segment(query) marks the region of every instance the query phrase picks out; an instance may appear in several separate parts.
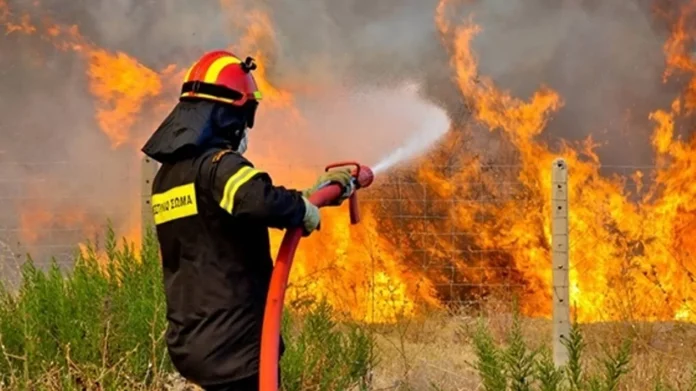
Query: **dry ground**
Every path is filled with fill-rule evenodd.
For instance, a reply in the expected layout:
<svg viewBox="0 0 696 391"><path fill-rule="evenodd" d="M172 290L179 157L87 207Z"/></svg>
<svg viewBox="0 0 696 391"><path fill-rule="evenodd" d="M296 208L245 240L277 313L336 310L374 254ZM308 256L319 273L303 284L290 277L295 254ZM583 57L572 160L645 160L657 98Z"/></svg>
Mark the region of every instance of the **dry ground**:
<svg viewBox="0 0 696 391"><path fill-rule="evenodd" d="M392 331L376 330L380 361L374 372L374 384L376 390L430 390L434 388L444 390L477 390L480 385L476 375L471 369L470 363L475 360L471 340L477 319L465 316L430 316L424 321L409 321L395 326ZM692 365L696 363L696 325L679 323L606 323L581 326L587 345L585 357L599 357L606 349L619 346L623 338L634 337L632 363L633 371L624 380L622 389L638 391L655 389L655 380L659 378L676 385L686 385L690 379ZM523 331L527 340L533 348L551 342L551 322L543 319L522 319ZM497 340L502 340L512 321L512 315L499 315L486 317L486 325ZM588 365L597 365L595 359L588 359Z"/></svg>

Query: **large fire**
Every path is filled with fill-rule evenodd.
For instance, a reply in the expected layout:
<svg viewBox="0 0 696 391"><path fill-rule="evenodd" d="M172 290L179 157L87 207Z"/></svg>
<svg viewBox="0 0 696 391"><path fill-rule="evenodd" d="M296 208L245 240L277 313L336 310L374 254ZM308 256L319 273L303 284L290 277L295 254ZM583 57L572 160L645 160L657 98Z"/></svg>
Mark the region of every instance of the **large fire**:
<svg viewBox="0 0 696 391"><path fill-rule="evenodd" d="M351 228L344 209L323 211L322 232L302 242L291 277L290 303L322 297L357 320L384 321L411 315L428 306L441 306L445 300L470 300L497 293L495 287L515 287L526 315L547 316L551 313L550 222L550 195L551 161L562 155L570 166L571 298L580 322L624 318L651 320L696 320L695 283L696 224L695 143L675 137L676 121L696 109L696 65L689 51L695 33L684 20L694 12L694 7L685 7L672 25L672 34L663 46L666 60L665 81L676 75L690 77L690 82L669 108L657 108L648 114L655 124L652 140L657 166L653 182L644 183L646 172L637 171L628 177L600 176L601 165L592 138L576 145L565 142L559 151L538 140L552 115L565 107L562 95L543 85L526 100L514 96L479 73L478 60L470 44L486 26L477 26L475 17L453 21L449 12L456 5L440 0L434 22L450 58L453 80L472 116L469 121L453 124L449 134L415 168L389 173L370 194L376 199L422 199L423 203L388 204L373 202L365 204L363 224ZM36 21L27 14L16 14L0 0L0 19L6 34L31 34L81 58L87 63L86 82L95 102L94 119L114 150L137 150L142 144L143 129L152 129L171 106L186 63L157 70L148 67L129 54L102 49L83 36L77 26L58 25L46 17ZM284 142L254 144L251 159L260 167L272 167L275 181L305 186L311 183L318 167L306 165L284 166L283 151L306 146L305 120L295 96L314 93L317 97L336 86L308 85L304 79L293 85L274 84L271 71L278 52L272 13L261 7L248 12L238 12L236 1L221 0L221 7L242 37L229 49L255 57L261 65L256 75L266 98L261 114L284 130ZM63 224L81 224L91 234L93 218L69 206L48 212L35 205L24 205L20 221L25 242L41 241L37 225L48 224L52 214ZM462 147L467 134L484 128L497 133L510 150L516 163L504 170L489 168L480 156ZM438 219L402 219L410 213L424 215L423 208ZM283 233L273 232L273 244L276 249ZM137 241L139 228L129 228L129 235ZM630 185L639 189L638 195L629 191Z"/></svg>

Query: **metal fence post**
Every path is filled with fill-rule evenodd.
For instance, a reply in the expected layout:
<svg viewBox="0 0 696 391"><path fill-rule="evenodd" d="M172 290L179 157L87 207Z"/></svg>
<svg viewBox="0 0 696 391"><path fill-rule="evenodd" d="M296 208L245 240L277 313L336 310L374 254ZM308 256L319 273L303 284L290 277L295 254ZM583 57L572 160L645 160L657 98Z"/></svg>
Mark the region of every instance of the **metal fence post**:
<svg viewBox="0 0 696 391"><path fill-rule="evenodd" d="M141 233L144 244L149 229L153 228L153 213L151 204L152 184L158 168L158 163L152 159L146 156L144 156L141 161Z"/></svg>
<svg viewBox="0 0 696 391"><path fill-rule="evenodd" d="M552 246L553 290L552 294L553 302L553 350L554 362L557 367L565 365L568 361L568 351L563 341L569 336L570 330L569 281L569 246L568 223L568 168L564 159L559 158L554 160L552 167L552 191L551 195L552 211Z"/></svg>

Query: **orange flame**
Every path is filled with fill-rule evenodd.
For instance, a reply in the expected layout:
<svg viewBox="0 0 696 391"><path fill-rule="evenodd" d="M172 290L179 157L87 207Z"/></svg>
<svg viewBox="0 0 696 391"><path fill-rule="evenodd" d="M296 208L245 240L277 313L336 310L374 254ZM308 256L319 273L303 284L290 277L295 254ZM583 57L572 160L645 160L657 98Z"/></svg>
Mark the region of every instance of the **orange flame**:
<svg viewBox="0 0 696 391"><path fill-rule="evenodd" d="M93 95L98 99L97 114L97 121L99 125L109 138L113 147L119 147L128 141L132 136L130 132L147 99L159 96L162 90L162 83L158 74L127 55L123 53L110 54L104 50L99 49L89 51L89 75L91 82L90 89Z"/></svg>
<svg viewBox="0 0 696 391"><path fill-rule="evenodd" d="M564 108L563 98L555 91L543 85L526 100L513 96L480 73L471 43L484 26L475 25L472 18L461 24L447 20L450 1L440 0L434 17L442 43L450 54L453 80L472 115L469 123L457 124L440 146L409 173L417 183L411 190L400 191L398 197L427 198L421 206L406 200L404 208L437 210L442 218L437 221L402 222L385 206L366 204L362 226L349 227L345 208L323 211L323 232L302 242L291 278L290 300L295 303L321 297L354 318L380 322L414 314L424 305L441 305L436 296L458 298L489 293L484 289L444 294L435 286L453 282L476 287L510 283L520 287L522 309L529 315L549 316L551 303L550 202L551 161L562 155L570 167L571 298L580 322L628 317L646 320L678 319L696 321L694 309L696 234L695 142L678 139L676 121L693 113L696 103L696 67L688 48L696 32L687 28L695 7L687 6L682 10L664 47L666 61L665 80L681 73L690 77L687 87L669 108L649 113L656 126L651 139L659 166L654 178L639 170L626 177L600 175L601 164L591 137L577 145L564 144L557 152L537 140L554 113ZM30 34L52 43L57 49L75 52L86 60L89 86L96 103L95 120L114 148L136 144L137 129L150 127L149 118L158 118L172 104L163 98L176 89L183 68L173 65L157 72L126 54L106 52L82 36L77 26L59 26L46 19L34 24L29 15L16 15L0 0L0 20L7 34ZM296 129L283 136L291 141L265 143L252 158L260 167L278 167L288 149L304 147L298 140L305 123L295 99L310 87L320 91L324 86L280 83L272 71L277 50L272 14L261 6L247 11L235 0L221 0L221 6L243 37L232 48L239 56L250 55L260 62L256 77L265 98L264 120L267 128ZM460 139L468 132L482 127L501 137L501 148L509 148L516 162L514 170L487 165L483 157L467 153ZM37 242L43 239L35 228L57 219L59 224L90 225L93 218L64 207L66 217L27 207L21 218L26 240ZM302 166L271 174L309 185L316 173L312 167ZM438 268L424 271L415 267L422 249L430 261L439 261ZM275 253L283 233L273 232L272 239ZM385 185L376 189L387 197L392 191ZM446 162L454 170L441 170ZM637 191L628 191L629 185L636 185ZM496 202L475 202L486 198ZM445 273L457 275L453 281Z"/></svg>
<svg viewBox="0 0 696 391"><path fill-rule="evenodd" d="M591 138L577 149L566 144L561 152L570 166L571 278L571 296L579 321L602 320L628 317L648 320L669 319L695 320L696 315L693 311L694 298L693 263L689 260L686 242L693 243L693 229L688 230L696 221L692 205L696 205L696 194L689 184L694 176L693 145L673 140L675 116L680 114L680 103L677 99L672 106L672 112L657 111L650 115L658 124L653 135L653 144L658 155L669 155L669 168L662 166L651 189L639 205L632 202L625 178L606 178L599 175L600 164ZM528 102L521 101L498 89L491 80L477 75L477 63L469 44L480 28L471 23L453 28L439 11L436 21L443 37L451 37L452 62L458 84L478 124L492 130L500 130L516 148L521 166L516 179L531 196L519 195L534 202L528 205L517 200L502 203L501 207L481 209L481 205L456 211L457 224L463 228L475 227L480 234L476 242L482 248L492 250L506 249L516 269L524 275L525 286L523 308L531 315L548 315L550 311L550 228L549 192L544 190L550 183L550 164L555 156L544 144L532 139L543 131L550 114L561 108L562 101L556 92L542 86ZM666 77L677 70L693 72L695 63L684 53L683 41L694 34L685 32L680 21L665 48L668 66ZM438 187L444 181L425 168L421 178ZM691 111L693 80L683 97L687 110ZM496 221L482 221L473 218L484 211ZM633 177L639 182L644 174L636 172Z"/></svg>

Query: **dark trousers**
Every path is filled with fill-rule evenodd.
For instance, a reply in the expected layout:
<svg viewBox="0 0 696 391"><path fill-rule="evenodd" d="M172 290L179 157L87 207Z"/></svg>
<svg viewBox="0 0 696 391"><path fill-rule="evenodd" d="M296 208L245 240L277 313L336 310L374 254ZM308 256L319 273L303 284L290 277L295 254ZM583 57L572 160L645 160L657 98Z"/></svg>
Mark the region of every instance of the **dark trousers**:
<svg viewBox="0 0 696 391"><path fill-rule="evenodd" d="M204 387L205 391L259 391L259 374L253 376L235 381L222 385L208 387ZM281 385L280 370L278 376L278 380L279 386Z"/></svg>

